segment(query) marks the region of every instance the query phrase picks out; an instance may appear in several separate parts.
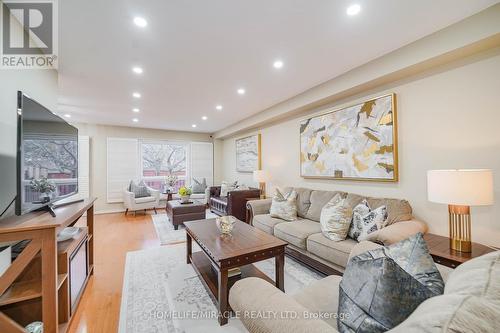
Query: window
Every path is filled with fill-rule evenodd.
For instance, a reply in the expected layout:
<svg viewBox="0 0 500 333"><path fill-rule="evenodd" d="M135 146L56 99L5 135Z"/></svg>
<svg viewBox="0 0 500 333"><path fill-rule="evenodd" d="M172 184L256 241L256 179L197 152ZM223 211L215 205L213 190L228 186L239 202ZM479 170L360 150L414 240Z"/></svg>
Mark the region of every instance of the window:
<svg viewBox="0 0 500 333"><path fill-rule="evenodd" d="M141 176L147 185L153 188L161 190L166 176L173 175L177 176L179 180L175 188L177 189L186 184L188 172L187 165L188 145L183 143L161 142L141 142L141 163L142 167Z"/></svg>

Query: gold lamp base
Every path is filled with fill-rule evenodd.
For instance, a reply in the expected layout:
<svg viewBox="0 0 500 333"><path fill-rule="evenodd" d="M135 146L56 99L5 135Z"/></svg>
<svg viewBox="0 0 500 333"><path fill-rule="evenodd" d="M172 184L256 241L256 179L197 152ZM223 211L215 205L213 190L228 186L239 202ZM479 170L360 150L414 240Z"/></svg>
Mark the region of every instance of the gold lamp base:
<svg viewBox="0 0 500 333"><path fill-rule="evenodd" d="M462 252L470 253L472 248L471 239L471 229L470 206L450 205L448 206L449 212L449 228L450 248L457 251Z"/></svg>
<svg viewBox="0 0 500 333"><path fill-rule="evenodd" d="M266 197L266 184L265 182L261 182L259 183L260 193L260 197L261 199L265 199Z"/></svg>

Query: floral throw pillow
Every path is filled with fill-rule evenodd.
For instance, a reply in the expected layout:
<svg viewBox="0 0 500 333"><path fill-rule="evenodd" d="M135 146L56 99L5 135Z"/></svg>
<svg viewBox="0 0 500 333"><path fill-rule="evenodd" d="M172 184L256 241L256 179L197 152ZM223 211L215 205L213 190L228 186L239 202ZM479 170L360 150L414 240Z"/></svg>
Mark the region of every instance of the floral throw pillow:
<svg viewBox="0 0 500 333"><path fill-rule="evenodd" d="M284 195L283 195L279 189L277 189L271 203L270 212L271 217L279 218L288 221L292 221L297 220L297 207L296 203L297 193L293 190Z"/></svg>
<svg viewBox="0 0 500 333"><path fill-rule="evenodd" d="M388 216L387 210L386 206L381 206L373 210L371 208L368 203L366 199L365 199L353 209L353 213L352 222L348 233L349 237L358 241L361 241L367 237L371 233L376 231L380 229L384 226Z"/></svg>

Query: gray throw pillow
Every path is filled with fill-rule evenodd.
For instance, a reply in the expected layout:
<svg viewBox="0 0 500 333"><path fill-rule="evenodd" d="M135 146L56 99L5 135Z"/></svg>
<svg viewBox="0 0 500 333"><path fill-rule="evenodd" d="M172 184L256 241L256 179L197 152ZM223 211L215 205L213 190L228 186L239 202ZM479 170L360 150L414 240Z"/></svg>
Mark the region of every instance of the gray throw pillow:
<svg viewBox="0 0 500 333"><path fill-rule="evenodd" d="M139 198L146 197L150 196L150 192L149 192L148 188L144 182L145 181L141 181L139 184L135 184L132 180L129 186L129 192L133 192L135 198Z"/></svg>
<svg viewBox="0 0 500 333"><path fill-rule="evenodd" d="M207 186L206 178L203 178L203 180L201 182L194 178L193 179L193 183L192 189L193 193L205 193L205 188L206 190Z"/></svg>
<svg viewBox="0 0 500 333"><path fill-rule="evenodd" d="M405 320L422 302L431 297L441 295L444 290L444 282L431 256L421 233L419 233L398 243L366 252L350 259L345 270L339 289L338 329L341 333L348 332L355 332L359 333L368 332L384 332L393 328Z"/></svg>

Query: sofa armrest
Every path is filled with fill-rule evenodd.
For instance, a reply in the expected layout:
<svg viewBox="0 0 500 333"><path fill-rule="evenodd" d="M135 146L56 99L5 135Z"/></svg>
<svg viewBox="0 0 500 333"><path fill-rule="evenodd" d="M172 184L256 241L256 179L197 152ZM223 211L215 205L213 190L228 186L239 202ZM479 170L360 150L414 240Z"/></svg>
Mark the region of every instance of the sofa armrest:
<svg viewBox="0 0 500 333"><path fill-rule="evenodd" d="M124 190L123 194L123 198L124 206L127 208L132 208L135 203L135 194L132 192L131 192Z"/></svg>
<svg viewBox="0 0 500 333"><path fill-rule="evenodd" d="M370 241L383 244L387 246L396 243L413 235L419 232L425 234L427 231L427 226L424 222L417 220L409 220L395 223L385 227L370 234L362 240Z"/></svg>
<svg viewBox="0 0 500 333"><path fill-rule="evenodd" d="M349 255L349 260L353 257L368 251L383 247L382 245L375 243L371 241L361 241L353 247Z"/></svg>
<svg viewBox="0 0 500 333"><path fill-rule="evenodd" d="M249 210L250 214L249 219L250 217L250 222L252 225L253 216L257 215L268 214L269 214L271 205L272 204L272 200L273 199L269 198L268 199L252 200L247 202L246 206L247 210Z"/></svg>
<svg viewBox="0 0 500 333"><path fill-rule="evenodd" d="M155 198L156 204L157 205L159 204L160 198L160 191L152 188L148 187L148 190L151 196Z"/></svg>
<svg viewBox="0 0 500 333"><path fill-rule="evenodd" d="M336 333L337 330L320 319L308 317L309 311L294 299L263 279L251 277L236 282L230 290L229 297L229 303L236 315L243 323L250 333L301 333L305 332L312 333Z"/></svg>

